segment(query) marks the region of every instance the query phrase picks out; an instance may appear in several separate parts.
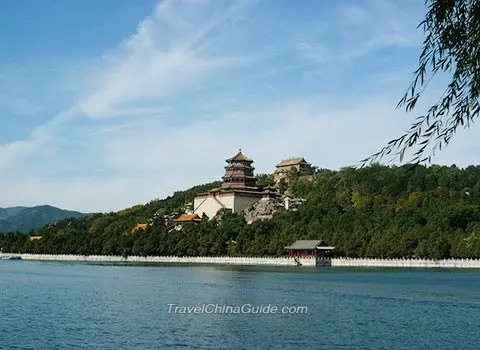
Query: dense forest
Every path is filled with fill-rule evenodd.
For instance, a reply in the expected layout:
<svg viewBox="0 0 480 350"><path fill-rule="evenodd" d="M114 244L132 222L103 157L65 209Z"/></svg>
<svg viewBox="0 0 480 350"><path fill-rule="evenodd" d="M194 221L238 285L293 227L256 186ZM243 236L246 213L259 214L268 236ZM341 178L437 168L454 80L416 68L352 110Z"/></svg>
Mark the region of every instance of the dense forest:
<svg viewBox="0 0 480 350"><path fill-rule="evenodd" d="M409 165L394 167L374 165L366 168L344 168L338 171L317 168L314 182L291 181L288 189L295 196L306 200L297 211L278 213L271 220L247 224L241 215L225 212L213 220L203 218L200 224L185 224L180 231L170 229L163 217L177 215L185 203L192 200L195 194L219 186L218 182L194 187L186 191L177 192L167 198L113 213L97 214L82 218L64 220L30 233L29 235L42 235L42 240L31 241L23 233L11 232L0 236L0 245L4 252L57 253L65 254L160 255L192 256L197 255L283 255L285 246L297 239L321 239L330 245L336 246L336 255L354 257L381 257L480 258L480 166L472 166L462 169L456 167ZM131 234L136 223L151 223L145 231L141 230ZM266 185L271 180L271 176L261 175L258 179Z"/></svg>

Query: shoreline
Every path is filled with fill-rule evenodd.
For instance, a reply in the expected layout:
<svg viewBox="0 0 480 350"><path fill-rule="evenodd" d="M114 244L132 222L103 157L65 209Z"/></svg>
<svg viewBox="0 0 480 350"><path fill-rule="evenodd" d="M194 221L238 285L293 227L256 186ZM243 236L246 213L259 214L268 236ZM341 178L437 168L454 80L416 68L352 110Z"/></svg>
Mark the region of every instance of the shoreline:
<svg viewBox="0 0 480 350"><path fill-rule="evenodd" d="M2 256L12 256L19 257L23 260L36 261L60 261L83 262L138 263L153 263L188 264L248 265L269 266L297 266L295 259L287 257L228 257L224 256L216 257L189 257L167 256L130 256L126 257L118 256L94 255L64 255L42 254L21 254L3 253ZM480 269L480 259L445 259L441 260L421 259L388 259L366 258L351 258L341 257L328 260L317 260L314 258L304 258L298 259L302 267L375 267L406 268L455 268Z"/></svg>

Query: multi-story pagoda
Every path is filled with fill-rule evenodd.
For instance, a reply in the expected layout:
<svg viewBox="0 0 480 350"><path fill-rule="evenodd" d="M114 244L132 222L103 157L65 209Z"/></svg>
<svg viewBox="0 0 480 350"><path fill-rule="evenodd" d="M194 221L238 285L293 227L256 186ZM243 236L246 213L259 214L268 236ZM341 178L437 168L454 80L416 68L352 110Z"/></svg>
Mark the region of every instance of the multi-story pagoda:
<svg viewBox="0 0 480 350"><path fill-rule="evenodd" d="M242 212L263 198L268 199L274 198L276 194L272 189L267 188L265 189L257 187L254 173L253 160L247 158L240 150L236 155L226 160L227 164L225 168L225 173L223 177L223 183L221 187L207 192L198 194L194 200L194 213L200 216L206 215L210 218L214 217L220 209L227 209L237 213Z"/></svg>
<svg viewBox="0 0 480 350"><path fill-rule="evenodd" d="M256 189L256 182L254 174L254 167L252 166L253 160L250 159L243 155L241 150L234 156L226 160L228 164L225 168L225 174L222 179L223 179L223 183L222 188L227 189L231 188Z"/></svg>

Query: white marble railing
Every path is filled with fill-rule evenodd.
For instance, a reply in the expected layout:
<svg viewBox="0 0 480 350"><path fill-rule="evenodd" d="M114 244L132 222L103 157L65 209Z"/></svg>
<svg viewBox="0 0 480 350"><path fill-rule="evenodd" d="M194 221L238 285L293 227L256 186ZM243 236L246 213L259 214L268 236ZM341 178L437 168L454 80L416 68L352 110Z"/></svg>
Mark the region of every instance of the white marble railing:
<svg viewBox="0 0 480 350"><path fill-rule="evenodd" d="M421 259L387 259L365 258L335 258L331 260L331 266L336 267L382 267L415 268L480 268L480 259L445 259L441 260Z"/></svg>
<svg viewBox="0 0 480 350"><path fill-rule="evenodd" d="M298 265L293 258L285 257L189 257L167 256L130 256L126 258L119 256L93 255L84 256L82 255L60 255L38 254L17 254L24 260L57 261L105 262L127 262L150 263L174 263L197 264L251 265L290 266ZM334 258L330 260L319 260L324 265L330 265L333 267L385 267L408 268L480 268L480 259L449 259L441 260L419 259L391 259L357 258ZM316 266L316 260L313 258L303 258L299 260L302 266Z"/></svg>
<svg viewBox="0 0 480 350"><path fill-rule="evenodd" d="M293 266L297 264L293 258L283 257L195 257L161 256L129 256L125 258L121 256L89 255L90 256L76 255L59 255L37 254L20 254L23 260L59 261L71 261L94 262L128 262L151 263L174 263L197 264L215 264L238 265L261 265L284 266ZM310 258L308 259L300 259L302 266L315 266L315 259Z"/></svg>

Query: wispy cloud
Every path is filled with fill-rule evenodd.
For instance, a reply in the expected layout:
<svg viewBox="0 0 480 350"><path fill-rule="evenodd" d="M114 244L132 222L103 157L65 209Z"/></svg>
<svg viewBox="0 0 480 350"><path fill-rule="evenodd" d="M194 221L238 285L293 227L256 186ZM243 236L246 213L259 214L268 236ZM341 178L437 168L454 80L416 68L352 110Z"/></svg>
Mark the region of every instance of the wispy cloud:
<svg viewBox="0 0 480 350"><path fill-rule="evenodd" d="M110 64L106 70L104 66L96 79L94 93L88 92L80 104L85 114L90 117L100 117L117 116L128 111L128 104L133 101L137 103L154 103L161 105L163 99L176 93L187 86L193 86L201 83L202 78L225 69L248 63L253 58L241 55L237 56L211 55L206 50L209 44L217 38L227 25L233 25L239 14L247 5L249 1L239 1L219 10L214 1L184 2L165 1L158 5L154 14L140 23L136 33L123 44L119 52L104 58Z"/></svg>
<svg viewBox="0 0 480 350"><path fill-rule="evenodd" d="M77 115L77 109L74 107L58 114L46 123L39 126L33 129L28 139L12 142L4 145L0 145L0 176L13 169L19 164L24 161L26 157L36 152L41 154L45 150L45 146L52 142L55 142L55 136L63 125Z"/></svg>

